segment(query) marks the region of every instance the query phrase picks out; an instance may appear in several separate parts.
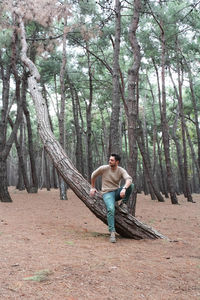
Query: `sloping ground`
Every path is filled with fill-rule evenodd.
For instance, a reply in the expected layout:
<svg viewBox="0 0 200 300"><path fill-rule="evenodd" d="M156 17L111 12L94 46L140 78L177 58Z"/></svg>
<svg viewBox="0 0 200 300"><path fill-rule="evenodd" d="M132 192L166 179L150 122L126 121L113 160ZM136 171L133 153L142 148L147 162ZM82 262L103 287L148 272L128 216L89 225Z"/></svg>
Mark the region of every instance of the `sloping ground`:
<svg viewBox="0 0 200 300"><path fill-rule="evenodd" d="M51 300L111 300L115 299L130 300L200 300L200 195L194 195L195 204L187 203L183 197L179 197L179 205L171 205L170 200L160 204L143 195L138 196L136 216L141 221L150 225L169 238L171 240L132 240L119 237L116 244L110 244L108 240L107 226L97 219L71 191L67 192L69 200L65 201L58 200L58 191L54 190L50 192L43 190L36 194L29 195L25 192L20 192L11 187L10 191L14 203L0 203L0 299Z"/></svg>

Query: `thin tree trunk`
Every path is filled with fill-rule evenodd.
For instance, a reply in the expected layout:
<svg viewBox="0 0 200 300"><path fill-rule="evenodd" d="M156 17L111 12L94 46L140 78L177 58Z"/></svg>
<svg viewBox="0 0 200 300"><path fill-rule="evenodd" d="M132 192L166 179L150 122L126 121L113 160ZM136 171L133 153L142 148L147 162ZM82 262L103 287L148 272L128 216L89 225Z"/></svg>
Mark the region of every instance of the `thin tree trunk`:
<svg viewBox="0 0 200 300"><path fill-rule="evenodd" d="M151 166L150 162L147 155L146 150L143 134L141 123L142 122L138 120L139 129L138 131L137 142L142 156L145 169L145 173L147 177L149 185L159 202L164 202L164 199L160 193L157 186L156 182L155 182ZM151 195L153 195L152 193L151 191Z"/></svg>
<svg viewBox="0 0 200 300"><path fill-rule="evenodd" d="M44 162L45 178L45 184L47 191L50 191L51 186L50 181L50 172L49 165L49 161L47 155L48 157L48 154L45 150L44 153Z"/></svg>
<svg viewBox="0 0 200 300"><path fill-rule="evenodd" d="M129 202L129 211L135 216L136 203L137 193L136 194L137 188L137 160L138 156L137 141L137 131L136 133L137 128L138 110L138 81L140 64L141 60L140 51L140 47L137 40L136 33L139 22L139 18L141 5L141 0L133 0L133 7L134 13L131 22L129 34L129 39L131 46L133 54L133 59L134 61L132 67L128 71L128 98L126 103L127 105L127 110L126 110L128 122L128 129L129 151L129 165L128 169L129 173L132 177L135 185L135 189Z"/></svg>
<svg viewBox="0 0 200 300"><path fill-rule="evenodd" d="M164 173L162 159L162 155L159 141L157 135L156 143L157 141L157 147L159 162L160 171L161 179L161 184L162 184L161 188L162 192L165 196L167 199L168 197L168 192L166 184L166 181L163 179L165 178ZM155 69L157 81L158 93L158 98L160 111L161 117L161 123L162 121L162 115L161 113L162 109L161 102L161 89L160 85L159 74L158 69L154 60L153 58L152 60L153 64ZM156 123L156 118L154 113L153 111L154 123L155 125ZM152 92L152 89L151 90Z"/></svg>
<svg viewBox="0 0 200 300"><path fill-rule="evenodd" d="M191 138L187 127L186 125L186 134L189 146L190 146L191 154L192 158L192 162L194 163L196 169L197 175L199 186L200 188L200 169L198 163L198 161L196 157L195 152L192 141L191 142Z"/></svg>
<svg viewBox="0 0 200 300"><path fill-rule="evenodd" d="M183 187L184 179L183 161L183 159L182 152L180 142L180 138L178 134L177 136L177 126L179 110L178 110L176 114L175 121L174 120L173 128L171 132L171 136L174 141L176 148L177 157L178 167L179 176L180 180L179 181L177 178L180 191L184 193L184 185Z"/></svg>
<svg viewBox="0 0 200 300"><path fill-rule="evenodd" d="M162 54L161 59L161 65L162 71L161 69L162 87L162 106L161 115L162 131L162 135L164 148L165 160L166 164L167 176L168 187L171 199L172 204L178 204L178 200L175 191L173 174L172 170L170 152L169 135L167 118L166 103L166 98L165 77L165 70L166 62L165 64L166 54L166 50L165 31L164 33L162 19L160 23L161 39Z"/></svg>
<svg viewBox="0 0 200 300"><path fill-rule="evenodd" d="M184 57L185 64L187 68L189 79L190 88L191 94L191 98L193 105L195 121L195 125L197 138L198 156L198 160L199 170L200 168L200 132L199 115L199 110L197 106L197 100L195 94L193 82L193 76L191 70L191 68L189 64Z"/></svg>
<svg viewBox="0 0 200 300"><path fill-rule="evenodd" d="M19 168L21 172L21 174L23 178L24 185L28 193L30 192L30 184L28 179L27 172L26 164L24 160L23 151L23 123L21 123L20 128L20 144L18 141L17 136L16 134L15 140L15 144L18 156L19 164ZM10 117L8 118L11 128L13 128L13 123Z"/></svg>
<svg viewBox="0 0 200 300"><path fill-rule="evenodd" d="M92 156L92 143L91 139L92 135L92 118L91 113L92 109L93 93L93 82L92 75L92 63L90 59L90 54L89 49L87 44L86 48L87 52L88 67L89 85L89 101L88 105L86 102L86 106L87 114L86 112L87 128L87 168L88 166L87 175L88 181L90 181L92 172L93 171Z"/></svg>
<svg viewBox="0 0 200 300"><path fill-rule="evenodd" d="M120 125L120 92L119 75L120 69L119 62L120 46L121 24L121 5L120 0L115 0L115 39L113 43L114 48L113 59L113 63L112 84L112 110L110 124L109 150L108 156L112 153L116 153L120 155L121 155L120 138L121 136L119 123Z"/></svg>
<svg viewBox="0 0 200 300"><path fill-rule="evenodd" d="M65 104L66 100L65 95L65 81L64 81L66 69L66 64L67 60L66 55L66 45L67 29L66 31L67 25L67 18L66 16L64 27L63 42L62 61L60 73L60 77L61 97L61 101L59 115L59 140L61 145L65 150L65 109L66 105ZM67 187L62 177L59 178L60 190L60 199L62 200L66 200L67 198Z"/></svg>
<svg viewBox="0 0 200 300"><path fill-rule="evenodd" d="M15 93L17 105L17 115L14 124L13 129L10 135L7 140L7 132L9 109L9 93L10 85L11 65L7 62L6 72L5 72L2 58L2 54L0 50L0 61L1 73L3 84L2 95L2 99L3 105L1 110L0 127L0 201L5 202L13 202L8 192L7 171L6 161L13 143L22 118L22 106L20 94L20 79L18 75L16 65L17 55L16 48L17 38L16 31L13 32L11 48L12 48L12 70L14 75L15 83Z"/></svg>
<svg viewBox="0 0 200 300"><path fill-rule="evenodd" d="M3 83L2 97L3 105L1 110L0 127L0 201L5 202L12 202L12 200L8 191L7 172L7 167L6 163L7 157L6 153L4 153L6 142L7 121L7 117L9 100L10 77L11 68L9 63L7 67L5 72L2 59L1 58L1 49L0 52L0 60L1 72L1 76Z"/></svg>
<svg viewBox="0 0 200 300"><path fill-rule="evenodd" d="M79 98L78 94L74 85L71 81L69 77L70 76L67 76L71 94L72 100L73 110L74 122L76 134L76 167L81 174L83 175L84 173L83 154L82 139L82 135L81 128L79 122Z"/></svg>
<svg viewBox="0 0 200 300"><path fill-rule="evenodd" d="M24 24L20 16L19 18L22 48L21 56L22 62L27 66L31 74L28 80L29 89L35 104L39 128L39 132L43 143L46 150L49 154L59 172L75 193L96 216L104 222L107 223L106 219L106 209L101 194L97 193L95 197L91 198L89 194L91 186L75 168L66 155L63 149L52 133L48 119L48 115L46 106L39 89L40 76L36 67L30 59L26 56L27 47ZM123 236L136 239L147 238L153 239L158 238L165 238L164 236L146 225L140 222L131 215L124 214L118 207L116 210L116 231Z"/></svg>
<svg viewBox="0 0 200 300"><path fill-rule="evenodd" d="M193 202L192 197L189 186L188 177L188 169L187 150L186 142L185 125L184 112L183 108L182 89L182 83L180 71L180 63L178 60L177 64L178 84L178 90L175 84L171 73L170 68L169 69L170 75L178 101L180 115L181 123L182 142L183 146L183 178L182 176L183 184L184 194L186 198L187 198L189 202Z"/></svg>
<svg viewBox="0 0 200 300"><path fill-rule="evenodd" d="M42 91L44 99L45 99L46 107L47 105L48 117L52 133L53 132L54 132L53 124L51 118L49 111L49 106L47 96L47 91L45 85L43 85ZM54 166L53 164L52 166L52 187L56 189L58 188L58 178L55 167Z"/></svg>
<svg viewBox="0 0 200 300"><path fill-rule="evenodd" d="M21 93L23 110L26 120L27 129L28 137L28 146L30 162L31 170L32 185L30 188L30 193L37 193L38 189L38 179L37 174L35 157L34 152L33 137L31 123L30 114L27 105L26 95L27 83L27 74L24 70L24 73L22 81L22 91Z"/></svg>
<svg viewBox="0 0 200 300"><path fill-rule="evenodd" d="M108 139L108 131L106 126L106 122L105 122L103 113L101 108L99 108L101 116L102 126L101 141L102 139L102 156L103 154L102 160L103 162L107 162L108 151L108 147L107 143Z"/></svg>

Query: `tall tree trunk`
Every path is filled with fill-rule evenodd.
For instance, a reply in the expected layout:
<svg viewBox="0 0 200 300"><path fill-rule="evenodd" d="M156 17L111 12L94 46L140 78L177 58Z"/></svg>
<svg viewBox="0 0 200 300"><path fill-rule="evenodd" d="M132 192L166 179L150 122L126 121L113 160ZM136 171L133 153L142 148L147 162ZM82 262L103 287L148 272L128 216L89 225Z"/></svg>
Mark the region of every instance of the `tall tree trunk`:
<svg viewBox="0 0 200 300"><path fill-rule="evenodd" d="M43 83L42 91L43 97L44 97L47 108L48 113L48 117L52 133L53 132L54 132L53 124L51 118L49 111L49 105L47 97L47 91L45 86ZM52 166L52 187L56 189L58 188L58 178L55 167L54 166L53 164Z"/></svg>
<svg viewBox="0 0 200 300"><path fill-rule="evenodd" d="M44 152L44 162L45 178L45 184L47 191L50 191L51 186L50 179L50 172L49 163L48 154L45 150Z"/></svg>
<svg viewBox="0 0 200 300"><path fill-rule="evenodd" d="M157 173L158 175L159 173L159 179L157 175L157 181L161 182L160 183L160 187L161 191L165 196L167 199L168 197L167 189L164 178L164 173L162 163L162 158L160 146L158 139L157 128L157 120L155 112L155 98L151 84L151 83L147 74L148 85L149 83L150 90L152 97L153 103L152 108L153 124L153 141L154 161L153 174ZM156 71L157 83L158 89L158 93L159 105L161 109L161 95L159 78L158 71L154 61L153 60L153 64ZM158 155L159 165L160 171L156 170L156 145L157 147L157 151Z"/></svg>
<svg viewBox="0 0 200 300"><path fill-rule="evenodd" d="M76 167L81 174L84 175L83 153L82 140L82 135L79 118L79 106L80 108L79 97L77 91L74 85L71 81L69 77L70 76L67 76L71 94L72 99L73 111L74 122L76 134Z"/></svg>
<svg viewBox="0 0 200 300"><path fill-rule="evenodd" d="M187 151L186 141L185 126L184 111L183 107L182 90L182 83L183 85L181 78L180 63L178 60L177 64L178 84L178 90L177 88L174 81L169 67L169 70L171 79L174 86L175 93L178 100L179 110L181 121L182 145L183 144L183 173L182 177L183 183L183 189L185 197L187 198L189 202L193 202L192 197L189 186L188 177L188 170ZM178 140L177 142L177 146L179 144Z"/></svg>
<svg viewBox="0 0 200 300"><path fill-rule="evenodd" d="M12 200L9 193L8 189L7 174L7 167L6 158L2 156L0 156L0 188L0 201L3 202L12 202Z"/></svg>
<svg viewBox="0 0 200 300"><path fill-rule="evenodd" d="M169 135L167 118L166 103L166 98L165 77L165 73L166 61L165 63L166 55L166 48L165 33L163 28L163 24L162 19L160 23L161 39L161 46L162 50L161 63L161 68L162 88L162 101L161 116L162 130L162 134L164 149L165 158L167 174L167 179L168 187L172 204L178 204L178 200L175 191L173 174L172 170L170 152Z"/></svg>
<svg viewBox="0 0 200 300"><path fill-rule="evenodd" d="M102 128L101 138L102 148L102 160L100 161L107 162L108 151L108 147L107 143L108 139L108 132L103 112L101 108L99 108L101 116Z"/></svg>
<svg viewBox="0 0 200 300"><path fill-rule="evenodd" d="M86 102L86 107L87 113L86 111L87 127L87 168L88 166L87 175L88 181L90 181L92 172L93 171L92 156L92 143L91 139L92 135L92 118L91 113L92 109L93 93L93 81L92 76L93 78L92 69L92 63L90 58L90 54L88 44L86 46L87 54L88 68L89 86L89 101L88 105Z"/></svg>
<svg viewBox="0 0 200 300"><path fill-rule="evenodd" d="M22 80L22 91L21 93L23 110L26 120L27 129L28 137L28 146L30 162L31 170L32 185L29 190L30 193L37 193L38 189L38 178L37 174L35 157L34 153L33 136L32 131L31 120L29 110L27 106L26 94L27 84L27 78L28 74L24 71L23 77Z"/></svg>
<svg viewBox="0 0 200 300"><path fill-rule="evenodd" d="M140 10L141 6L141 0L133 0L133 7L134 13L131 22L129 34L129 39L131 46L133 54L133 59L134 61L132 67L128 71L128 91L127 108L126 112L128 121L128 129L129 151L129 165L128 169L129 173L132 177L135 185L135 189L129 202L129 209L132 214L135 215L136 201L137 195L136 190L137 192L137 159L138 155L137 142L137 130L138 108L138 97L139 99L138 90L138 81L140 64L141 60L140 51L140 47L137 40L136 33L139 21Z"/></svg>
<svg viewBox="0 0 200 300"><path fill-rule="evenodd" d="M120 45L121 23L121 5L120 0L115 0L115 39L113 43L114 48L113 59L113 63L112 84L112 109L110 125L109 149L108 157L111 153L116 153L120 155L122 150L120 146L120 138L121 138L119 122L120 124L120 93L119 74L120 70L119 63Z"/></svg>
<svg viewBox="0 0 200 300"><path fill-rule="evenodd" d="M198 156L198 160L199 170L200 168L200 132L199 115L199 111L197 105L197 101L194 89L193 80L193 76L191 70L191 68L189 64L184 57L184 61L187 68L189 79L190 88L191 94L191 98L193 106L194 111L195 123L196 132L197 138Z"/></svg>
<svg viewBox="0 0 200 300"><path fill-rule="evenodd" d="M10 84L11 68L11 64L7 63L6 72L4 69L4 65L1 50L0 51L0 59L1 75L3 83L2 95L2 99L3 105L1 110L0 127L0 201L5 202L10 202L12 201L8 191L7 172L6 161L13 143L22 118L22 106L20 94L20 86L21 82L17 72L16 64L17 58L17 53L16 49L17 37L16 31L14 30L12 38L12 45L11 43L12 55L11 59L12 65L12 71L14 75L15 83L15 94L17 105L17 113L15 121L13 127L13 129L9 137L7 139L7 131L9 111L9 96Z"/></svg>
<svg viewBox="0 0 200 300"><path fill-rule="evenodd" d="M23 182L25 186L27 192L29 193L30 191L30 184L28 178L26 165L23 154L23 144L24 146L23 139L23 122L21 122L20 127L20 144L18 141L17 136L16 134L15 140L15 144L18 156L19 163L19 167L23 180ZM8 118L11 128L13 128L13 123L10 117Z"/></svg>
<svg viewBox="0 0 200 300"><path fill-rule="evenodd" d="M63 43L62 62L60 72L60 77L61 97L61 101L59 115L59 141L64 150L65 148L65 109L66 105L65 90L65 82L64 77L65 79L66 65L67 60L66 55L66 47L67 27L67 18L66 16L64 27L63 39ZM60 199L62 200L66 200L67 198L67 187L62 177L59 178L60 190Z"/></svg>
<svg viewBox="0 0 200 300"><path fill-rule="evenodd" d="M180 138L178 134L177 133L177 124L178 122L179 108L176 113L175 120L173 126L173 128L171 132L171 136L174 141L176 148L177 158L178 166L179 178L176 180L178 180L179 190L182 192L184 192L184 185L183 187L184 179L183 161L182 151L180 142Z"/></svg>
<svg viewBox="0 0 200 300"><path fill-rule="evenodd" d="M6 161L7 157L6 153L4 153L6 143L7 123L7 117L9 101L10 76L11 69L9 63L6 69L6 72L4 69L3 62L1 59L1 51L0 53L0 60L1 72L1 76L3 83L2 97L3 105L1 110L0 127L0 201L5 202L12 202L12 200L9 194L8 189L7 174L7 170Z"/></svg>
<svg viewBox="0 0 200 300"><path fill-rule="evenodd" d="M107 223L106 219L106 209L101 194L98 192L94 198L89 197L90 185L76 169L66 155L63 149L54 136L50 128L47 109L43 98L39 90L40 75L36 67L26 54L27 50L27 45L24 24L21 17L19 17L19 21L21 34L22 51L21 56L22 62L26 65L29 70L31 75L28 80L29 89L35 104L35 105L39 127L39 132L43 143L46 150L49 154L59 172L75 193L96 216L104 222ZM158 238L165 238L164 236L146 225L140 222L130 214L124 214L118 207L116 210L116 231L123 236L136 239L147 238L153 239Z"/></svg>
<svg viewBox="0 0 200 300"><path fill-rule="evenodd" d="M159 202L164 202L164 199L160 193L157 186L156 182L155 182L151 166L146 150L146 148L144 140L142 127L141 122L142 121L138 120L139 129L138 130L137 142L142 156L147 178L148 178L148 182L152 190Z"/></svg>
<svg viewBox="0 0 200 300"><path fill-rule="evenodd" d="M192 161L195 166L197 174L197 180L199 184L199 188L200 186L200 169L198 163L198 161L196 157L195 152L192 141L191 142L191 138L187 127L186 125L186 134L189 146L190 146L191 153L192 159Z"/></svg>

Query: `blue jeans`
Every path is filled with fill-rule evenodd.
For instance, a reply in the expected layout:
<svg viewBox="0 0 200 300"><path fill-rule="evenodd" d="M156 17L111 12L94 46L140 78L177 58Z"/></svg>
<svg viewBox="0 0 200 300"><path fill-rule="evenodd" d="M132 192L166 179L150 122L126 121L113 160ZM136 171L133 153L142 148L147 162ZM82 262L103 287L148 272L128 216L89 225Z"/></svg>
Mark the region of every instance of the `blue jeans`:
<svg viewBox="0 0 200 300"><path fill-rule="evenodd" d="M115 202L121 200L121 198L123 203L127 203L132 192L134 187L134 184L131 184L127 189L125 195L124 199L120 197L120 193L122 189L122 187L121 187L116 190L103 194L103 199L105 203L107 210L107 216L108 228L110 232L116 231L115 230L115 222L114 218L115 214Z"/></svg>

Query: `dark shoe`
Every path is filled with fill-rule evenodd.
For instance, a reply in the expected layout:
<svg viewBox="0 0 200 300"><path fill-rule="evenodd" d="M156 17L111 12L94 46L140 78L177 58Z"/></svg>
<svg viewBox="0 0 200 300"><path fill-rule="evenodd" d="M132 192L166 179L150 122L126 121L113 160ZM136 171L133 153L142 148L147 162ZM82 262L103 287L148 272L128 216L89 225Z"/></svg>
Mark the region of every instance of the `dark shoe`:
<svg viewBox="0 0 200 300"><path fill-rule="evenodd" d="M128 207L126 203L122 202L121 203L119 206L124 212L128 213Z"/></svg>
<svg viewBox="0 0 200 300"><path fill-rule="evenodd" d="M111 232L110 237L110 242L112 243L116 243L116 241L115 232Z"/></svg>

